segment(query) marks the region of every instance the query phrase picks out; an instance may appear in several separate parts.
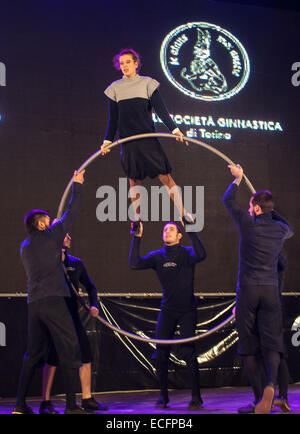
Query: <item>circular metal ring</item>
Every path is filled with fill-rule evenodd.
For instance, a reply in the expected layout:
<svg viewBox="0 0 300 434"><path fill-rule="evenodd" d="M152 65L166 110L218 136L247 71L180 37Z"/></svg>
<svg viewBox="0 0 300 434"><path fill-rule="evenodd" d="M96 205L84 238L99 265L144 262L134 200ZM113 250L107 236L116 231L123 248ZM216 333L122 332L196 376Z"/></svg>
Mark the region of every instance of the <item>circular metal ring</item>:
<svg viewBox="0 0 300 434"><path fill-rule="evenodd" d="M233 321L234 315L232 315L215 327L200 335L181 339L173 339L167 340L146 338L123 330L111 324L99 315L96 317L99 321L115 332L119 333L136 340L161 344L180 344L195 341L208 336L214 333ZM116 146L129 141L153 137L170 138L178 140L178 136L173 134L161 133L146 133L132 136L114 141L114 142L107 146L106 149L110 149ZM217 155L231 165L235 165L236 164L224 154L210 145L196 139L192 138L183 137L183 140L193 143L210 151ZM57 218L60 219L62 215L66 200L71 188L73 181L73 176L69 182L61 198L57 214ZM78 172L86 168L102 154L100 148L96 153L93 154L79 167ZM248 187L252 194L256 191L245 174L243 176Z"/></svg>

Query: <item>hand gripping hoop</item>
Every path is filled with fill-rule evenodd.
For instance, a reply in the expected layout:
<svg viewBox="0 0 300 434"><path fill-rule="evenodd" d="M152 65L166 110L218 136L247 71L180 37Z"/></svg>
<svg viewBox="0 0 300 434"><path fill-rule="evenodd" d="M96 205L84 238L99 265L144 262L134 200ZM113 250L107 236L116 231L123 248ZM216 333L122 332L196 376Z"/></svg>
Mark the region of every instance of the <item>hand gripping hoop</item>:
<svg viewBox="0 0 300 434"><path fill-rule="evenodd" d="M234 315L232 314L224 321L215 327L202 334L188 338L180 339L163 340L159 339L153 339L139 336L121 329L111 324L99 315L96 318L103 324L117 333L119 333L136 340L161 344L180 344L198 340L208 336L216 332L234 320ZM170 138L178 140L178 136L173 134L161 133L149 133L145 134L141 134L117 140L106 147L107 150L125 142L135 140L152 137ZM236 164L224 154L213 147L196 139L183 137L183 140L194 143L212 152L224 160L230 165L234 165ZM60 202L57 214L57 218L60 219L62 215L66 200L71 188L73 181L73 176L69 182L64 192ZM88 166L101 155L101 150L100 150L93 154L79 167L78 171L84 170ZM67 272L65 271L69 284L69 285L74 292L80 303L85 310L89 311L89 308L83 298L79 295L74 286L68 278ZM256 191L245 174L243 176L248 187L252 194Z"/></svg>

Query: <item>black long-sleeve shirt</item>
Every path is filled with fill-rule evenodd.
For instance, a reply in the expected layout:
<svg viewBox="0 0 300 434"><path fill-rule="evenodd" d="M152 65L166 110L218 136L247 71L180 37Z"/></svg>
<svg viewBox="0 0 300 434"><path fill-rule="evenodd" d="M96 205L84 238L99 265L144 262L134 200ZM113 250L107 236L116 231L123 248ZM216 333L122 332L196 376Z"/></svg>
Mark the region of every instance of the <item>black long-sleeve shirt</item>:
<svg viewBox="0 0 300 434"><path fill-rule="evenodd" d="M285 274L288 264L287 259L283 253L281 252L278 259L278 288L280 293L282 292L283 288Z"/></svg>
<svg viewBox="0 0 300 434"><path fill-rule="evenodd" d="M99 310L99 307L96 287L90 278L87 272L86 268L84 264L80 259L69 254L65 253L65 257L64 264L69 277L76 290L79 291L79 284L81 283L85 288L88 293L89 297L90 306L96 306ZM73 294L71 290L71 295Z"/></svg>
<svg viewBox="0 0 300 434"><path fill-rule="evenodd" d="M44 298L51 296L71 296L68 288L61 260L63 240L71 227L80 210L81 200L82 184L74 182L72 188L72 197L67 209L62 218L45 230L41 231L36 229L22 242L20 250L21 259L28 278L28 302L32 302Z"/></svg>
<svg viewBox="0 0 300 434"><path fill-rule="evenodd" d="M271 285L278 286L278 260L284 241L293 235L293 231L284 219L279 216L277 212L264 213L253 218L246 210L242 209L236 198L238 187L235 183L231 183L224 195L223 200L225 206L236 224L238 228L240 237L239 246L239 262L238 285L240 287L244 285Z"/></svg>
<svg viewBox="0 0 300 434"><path fill-rule="evenodd" d="M134 135L146 133L151 133L156 132L152 118L152 109L154 109L156 113L172 133L176 127L176 126L169 114L167 109L158 89L156 89L148 100L141 98L133 98L122 100L118 102L108 98L109 110L109 120L105 137L105 140L113 141L116 133L118 130L120 138L124 138Z"/></svg>
<svg viewBox="0 0 300 434"><path fill-rule="evenodd" d="M188 234L192 242L192 247L186 247L178 244L171 246L165 246L159 250L150 252L147 256L140 257L140 251L141 237L134 236L132 241L129 259L129 266L133 269L138 270L149 269L151 268L156 271L158 278L160 282L163 295L161 304L161 308L170 310L183 312L188 311L194 308L196 304L196 299L194 295L194 269L196 264L202 261L206 258L206 252L204 247L197 234L190 232Z"/></svg>

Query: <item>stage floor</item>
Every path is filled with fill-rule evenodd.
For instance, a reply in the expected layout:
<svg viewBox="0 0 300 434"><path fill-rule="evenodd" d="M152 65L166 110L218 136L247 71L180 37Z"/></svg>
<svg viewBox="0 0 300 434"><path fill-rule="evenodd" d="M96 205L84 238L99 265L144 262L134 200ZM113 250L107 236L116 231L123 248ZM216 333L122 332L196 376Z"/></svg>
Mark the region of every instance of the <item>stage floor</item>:
<svg viewBox="0 0 300 434"><path fill-rule="evenodd" d="M187 407L190 399L189 390L170 390L169 396L170 400L167 409L156 409L155 405L158 395L158 391L153 390L120 392L112 392L98 393L94 394L95 398L99 403L109 405L108 411L98 413L106 416L106 421L108 415L165 415L218 414L237 414L237 409L248 404L253 401L253 395L251 389L247 387L221 387L219 388L202 389L203 407L201 410L193 411L188 411ZM286 414L300 414L300 383L289 385L289 391L288 395L291 412ZM15 404L15 399L0 399L0 414L10 414ZM55 407L59 412L63 414L65 404L63 395L57 395L52 398ZM40 398L28 398L27 403L38 414L40 402ZM279 408L273 407L272 414L283 414ZM77 401L80 406L81 395L78 395Z"/></svg>

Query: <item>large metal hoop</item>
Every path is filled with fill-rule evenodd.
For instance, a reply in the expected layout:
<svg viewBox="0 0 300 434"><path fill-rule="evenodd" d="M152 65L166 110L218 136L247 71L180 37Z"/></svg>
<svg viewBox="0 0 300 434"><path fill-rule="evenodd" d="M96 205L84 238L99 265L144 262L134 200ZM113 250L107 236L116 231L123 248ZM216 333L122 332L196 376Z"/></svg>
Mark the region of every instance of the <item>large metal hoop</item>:
<svg viewBox="0 0 300 434"><path fill-rule="evenodd" d="M146 338L123 330L111 324L99 315L96 318L103 324L114 331L115 333L119 333L133 339L146 342L150 342L158 344L180 344L199 340L216 332L234 320L234 315L232 314L224 321L215 327L202 334L187 338L166 340ZM143 134L132 136L122 139L116 141L107 146L107 150L116 146L129 141L152 137L169 138L178 140L178 136L173 134L161 133L146 133L148 134ZM213 147L196 139L184 137L183 140L193 143L206 149L212 152L224 160L231 165L235 165L235 163L224 154ZM67 185L60 201L57 215L57 219L61 218L68 194L69 194L73 181L73 176ZM92 154L79 168L78 171L85 169L96 159L101 156L101 150L99 149L96 153ZM244 175L245 182L252 194L255 190L248 178Z"/></svg>

